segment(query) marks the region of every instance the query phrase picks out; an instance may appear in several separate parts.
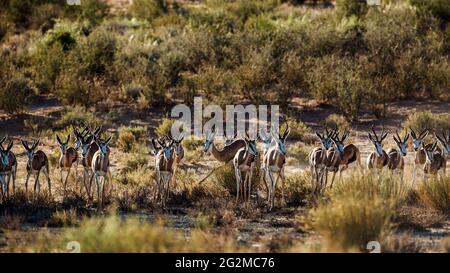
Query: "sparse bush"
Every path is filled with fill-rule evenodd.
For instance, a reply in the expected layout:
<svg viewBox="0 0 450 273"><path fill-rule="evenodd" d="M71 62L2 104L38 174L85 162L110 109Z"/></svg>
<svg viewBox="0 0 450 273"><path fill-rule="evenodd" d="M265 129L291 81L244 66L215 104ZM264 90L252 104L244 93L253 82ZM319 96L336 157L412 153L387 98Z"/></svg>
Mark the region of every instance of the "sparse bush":
<svg viewBox="0 0 450 273"><path fill-rule="evenodd" d="M236 194L236 179L235 175L234 168L231 164L227 164L219 167L212 176L211 182L224 188L234 195Z"/></svg>
<svg viewBox="0 0 450 273"><path fill-rule="evenodd" d="M121 161L124 165L124 170L127 171L132 171L145 167L148 161L144 154L134 153L130 153L122 157Z"/></svg>
<svg viewBox="0 0 450 273"><path fill-rule="evenodd" d="M368 9L367 1L365 0L337 0L336 3L336 10L339 15L339 16L348 17L352 16L361 17L365 15L367 13Z"/></svg>
<svg viewBox="0 0 450 273"><path fill-rule="evenodd" d="M32 91L26 79L20 76L15 76L11 78L0 78L0 109L1 109L10 114L14 114L19 113L25 109L28 103L28 99Z"/></svg>
<svg viewBox="0 0 450 273"><path fill-rule="evenodd" d="M336 114L332 114L328 116L323 123L324 126L328 126L330 128L337 128L342 132L344 132L346 130L350 130L351 128L350 124L344 116Z"/></svg>
<svg viewBox="0 0 450 273"><path fill-rule="evenodd" d="M129 13L134 17L151 21L167 12L168 8L167 5L166 0L134 0L129 7Z"/></svg>
<svg viewBox="0 0 450 273"><path fill-rule="evenodd" d="M147 132L146 128L138 126L134 126L136 127L122 127L119 129L119 133L117 143L119 147L120 148L125 152L130 152L137 141L142 140L142 138L146 136Z"/></svg>
<svg viewBox="0 0 450 273"><path fill-rule="evenodd" d="M289 134L288 138L292 140L304 140L308 138L309 134L311 134L311 130L306 124L299 120L298 121L294 120L288 122L290 130L290 134ZM284 132L284 127L280 129L280 133Z"/></svg>
<svg viewBox="0 0 450 273"><path fill-rule="evenodd" d="M428 129L432 132L440 132L443 128L445 130L450 129L450 113L433 113L429 111L416 111L418 112L413 112L408 115L407 119L403 122L402 126L405 128L412 128L416 132L422 132L422 130Z"/></svg>
<svg viewBox="0 0 450 273"><path fill-rule="evenodd" d="M309 153L312 148L301 144L297 144L288 148L287 153L288 156L291 156L298 160L300 164L307 164L309 159L308 160Z"/></svg>
<svg viewBox="0 0 450 273"><path fill-rule="evenodd" d="M99 126L102 124L101 120L92 113L85 108L81 106L76 106L72 107L68 106L58 121L54 124L57 129L63 129L72 126L83 124L89 125L92 128Z"/></svg>
<svg viewBox="0 0 450 273"><path fill-rule="evenodd" d="M311 191L310 186L310 181L309 174L305 173L288 176L286 177L285 186L285 194L286 201L289 205L296 206L305 205L309 200L310 195Z"/></svg>
<svg viewBox="0 0 450 273"><path fill-rule="evenodd" d="M166 136L171 135L171 130L173 123L174 125L175 120L166 118L164 118L155 131L156 135L160 138L162 138Z"/></svg>
<svg viewBox="0 0 450 273"><path fill-rule="evenodd" d="M450 177L435 177L435 178L426 182L420 184L419 190L419 194L421 202L428 206L429 206L444 213L445 214L450 212Z"/></svg>

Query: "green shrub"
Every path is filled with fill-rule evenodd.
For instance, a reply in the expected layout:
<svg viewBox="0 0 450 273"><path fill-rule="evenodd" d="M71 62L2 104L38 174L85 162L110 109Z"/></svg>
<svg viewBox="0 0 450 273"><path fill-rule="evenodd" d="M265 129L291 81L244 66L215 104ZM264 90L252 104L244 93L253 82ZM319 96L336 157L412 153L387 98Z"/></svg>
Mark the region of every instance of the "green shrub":
<svg viewBox="0 0 450 273"><path fill-rule="evenodd" d="M339 16L346 17L354 16L358 17L362 17L363 16L367 13L368 9L367 1L365 0L337 0L336 3L336 12L337 12Z"/></svg>
<svg viewBox="0 0 450 273"><path fill-rule="evenodd" d="M290 134L289 134L288 138L292 140L304 140L308 138L309 134L311 134L311 130L306 124L299 120L293 120L288 122L290 130ZM284 127L280 129L280 133L284 132Z"/></svg>
<svg viewBox="0 0 450 273"><path fill-rule="evenodd" d="M235 175L234 168L231 164L225 164L227 165L220 166L214 173L211 177L211 181L215 184L220 186L227 190L227 191L233 195L236 195L236 179Z"/></svg>
<svg viewBox="0 0 450 273"><path fill-rule="evenodd" d="M444 21L448 21L450 18L450 4L448 1L444 0L410 0L411 4L416 7L419 13L430 13Z"/></svg>
<svg viewBox="0 0 450 273"><path fill-rule="evenodd" d="M147 129L143 127L139 126L136 126L132 127L123 127L119 128L119 133L117 143L119 147L120 148L125 152L130 152L136 143L138 141L143 139L147 134Z"/></svg>
<svg viewBox="0 0 450 273"><path fill-rule="evenodd" d="M328 126L330 128L337 128L342 132L346 131L344 130L349 130L351 129L351 125L350 124L344 116L337 114L330 114L325 120L323 123L324 126Z"/></svg>
<svg viewBox="0 0 450 273"><path fill-rule="evenodd" d="M171 135L171 130L173 123L174 125L175 120L166 118L164 118L157 128L156 127L155 133L159 138L163 138L163 137Z"/></svg>
<svg viewBox="0 0 450 273"><path fill-rule="evenodd" d="M412 128L416 133L419 132L419 133L428 128L432 132L439 132L443 129L450 129L450 113L433 113L429 111L416 111L418 112L413 112L409 114L406 120L402 124L403 128Z"/></svg>
<svg viewBox="0 0 450 273"><path fill-rule="evenodd" d="M137 18L146 20L151 21L167 12L168 7L167 6L166 0L134 0L128 9L129 13L133 16Z"/></svg>
<svg viewBox="0 0 450 273"><path fill-rule="evenodd" d="M85 107L80 106L76 106L72 107L68 106L65 111L61 116L54 124L55 128L62 129L83 124L89 125L92 128L102 125L102 121L92 113L88 111Z"/></svg>
<svg viewBox="0 0 450 273"><path fill-rule="evenodd" d="M0 108L9 114L14 114L22 112L26 107L28 103L28 99L32 92L28 82L25 78L19 75L20 76L14 76L11 78L0 78Z"/></svg>
<svg viewBox="0 0 450 273"><path fill-rule="evenodd" d="M134 171L144 167L147 165L148 160L145 154L135 153L125 154L121 159L121 161L124 166L124 170L127 171Z"/></svg>
<svg viewBox="0 0 450 273"><path fill-rule="evenodd" d="M285 196L286 202L290 205L296 206L303 205L307 202L311 195L310 182L309 174L305 173L301 174L297 174L286 177L285 186ZM279 183L280 187L281 185L280 181Z"/></svg>

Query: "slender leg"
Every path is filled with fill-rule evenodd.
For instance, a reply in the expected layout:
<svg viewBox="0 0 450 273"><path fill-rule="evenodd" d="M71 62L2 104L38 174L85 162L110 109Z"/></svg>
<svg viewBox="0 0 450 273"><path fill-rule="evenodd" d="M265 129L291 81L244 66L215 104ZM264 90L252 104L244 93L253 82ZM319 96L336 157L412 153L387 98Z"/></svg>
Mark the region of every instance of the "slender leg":
<svg viewBox="0 0 450 273"><path fill-rule="evenodd" d="M239 167L235 167L235 173L237 185L236 204L237 202L238 204L240 189L240 185L241 179L240 172L238 168Z"/></svg>
<svg viewBox="0 0 450 273"><path fill-rule="evenodd" d="M50 196L52 196L51 185L50 177L49 174L48 165L46 166L44 166L43 171L45 176L46 176L48 184L48 191Z"/></svg>
<svg viewBox="0 0 450 273"><path fill-rule="evenodd" d="M279 176L281 178L282 196L282 202L285 206L286 205L285 194L285 180L284 169L283 167L280 171Z"/></svg>
<svg viewBox="0 0 450 273"><path fill-rule="evenodd" d="M27 196L28 193L28 183L31 173L31 171L28 171L27 174L25 184L25 190Z"/></svg>
<svg viewBox="0 0 450 273"><path fill-rule="evenodd" d="M17 162L13 167L12 174L13 189L13 193L14 195L16 191L16 187L15 183L17 170Z"/></svg>
<svg viewBox="0 0 450 273"><path fill-rule="evenodd" d="M268 173L271 183L271 196L269 212L270 211L272 210L274 206L275 194L276 186L276 182L274 180L272 172L269 171Z"/></svg>
<svg viewBox="0 0 450 273"><path fill-rule="evenodd" d="M101 194L99 180L98 175L95 175L95 180L97 188L97 202L98 202L97 206L97 210L100 211L101 211L101 196L100 196Z"/></svg>
<svg viewBox="0 0 450 273"><path fill-rule="evenodd" d="M69 175L70 175L71 168L70 166L67 172L66 177L64 181L64 192L67 193L67 183Z"/></svg>
<svg viewBox="0 0 450 273"><path fill-rule="evenodd" d="M249 172L248 188L248 200L250 200L251 192L251 188L253 173L253 168L252 166Z"/></svg>
<svg viewBox="0 0 450 273"><path fill-rule="evenodd" d="M6 175L6 194L7 196L11 195L9 193L11 174L11 172L8 172Z"/></svg>

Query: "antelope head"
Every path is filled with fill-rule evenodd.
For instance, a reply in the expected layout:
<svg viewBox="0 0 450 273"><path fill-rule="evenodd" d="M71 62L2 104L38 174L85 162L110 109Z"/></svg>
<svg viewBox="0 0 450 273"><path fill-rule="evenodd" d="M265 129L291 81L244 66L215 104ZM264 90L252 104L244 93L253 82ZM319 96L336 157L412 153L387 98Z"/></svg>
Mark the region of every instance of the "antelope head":
<svg viewBox="0 0 450 273"><path fill-rule="evenodd" d="M178 138L179 139L174 139L170 136L167 136L167 138L168 140L173 142L173 146L177 155L180 155L182 152L182 146L181 144L184 138L184 131L183 134L182 132Z"/></svg>
<svg viewBox="0 0 450 273"><path fill-rule="evenodd" d="M444 130L441 131L442 135L436 134L435 136L441 143L443 147L443 150L445 154L450 155L450 129L446 131Z"/></svg>
<svg viewBox="0 0 450 273"><path fill-rule="evenodd" d="M66 141L65 142L61 141L60 137L57 134L56 137L57 141L59 145L61 151L61 155L66 155L69 141L70 141L70 133L67 137Z"/></svg>
<svg viewBox="0 0 450 273"><path fill-rule="evenodd" d="M210 151L212 144L213 146L215 135L216 137L217 130L216 132L215 127L213 127L211 131L207 136L204 145L204 153L208 153Z"/></svg>
<svg viewBox="0 0 450 273"><path fill-rule="evenodd" d="M382 141L386 138L388 134L385 132L384 131L384 127L382 127L382 130L379 138L372 124L371 130L372 128L373 135L372 137L371 133L368 133L368 137L375 147L375 151L378 157L379 155L379 157L383 156L383 148Z"/></svg>
<svg viewBox="0 0 450 273"><path fill-rule="evenodd" d="M256 143L256 139L252 139L249 137L247 131L246 134L244 138L243 138L246 144L247 148L247 149L252 155L257 156L259 155L259 151L257 150Z"/></svg>
<svg viewBox="0 0 450 273"><path fill-rule="evenodd" d="M21 140L22 145L26 151L27 156L28 160L28 165L31 164L32 161L34 156L36 147L39 145L40 141L38 138L37 140L33 141L32 145L28 145L30 144L25 140Z"/></svg>
<svg viewBox="0 0 450 273"><path fill-rule="evenodd" d="M9 140L9 143L5 150L5 148L3 146L3 144L4 140L1 142L0 149L1 163L5 166L9 166L10 163L9 158L9 153L13 145L13 141L11 140Z"/></svg>
<svg viewBox="0 0 450 273"><path fill-rule="evenodd" d="M112 136L109 136L108 139L104 140L96 136L94 136L94 140L97 145L98 145L99 149L101 155L105 157L109 155L109 147L108 145L112 139Z"/></svg>
<svg viewBox="0 0 450 273"><path fill-rule="evenodd" d="M333 136L336 132L331 131L331 133L328 129L328 127L325 128L326 132L324 135L322 132L322 134L316 131L316 136L320 139L322 147L326 150L328 150L332 147L333 143L332 138Z"/></svg>
<svg viewBox="0 0 450 273"><path fill-rule="evenodd" d="M281 135L276 133L274 129L275 128L272 128L271 133L272 139L276 142L277 150L280 154L285 155L286 155L286 140L290 132L290 129L288 124L286 123L287 125L285 130L283 134Z"/></svg>
<svg viewBox="0 0 450 273"><path fill-rule="evenodd" d="M339 133L337 130L333 133L332 133L330 137L336 148L337 153L341 159L343 159L342 158L344 154L344 142L349 133L350 132L346 129L340 138Z"/></svg>
<svg viewBox="0 0 450 273"><path fill-rule="evenodd" d="M396 131L396 135L393 136L393 138L397 145L402 156L406 156L407 152L407 142L409 138L409 134L407 132L406 135L402 138L399 136L397 129Z"/></svg>
<svg viewBox="0 0 450 273"><path fill-rule="evenodd" d="M86 136L84 137L80 135L79 138L81 149L81 154L83 158L85 158L90 147L94 138L95 137L91 134L92 135Z"/></svg>
<svg viewBox="0 0 450 273"><path fill-rule="evenodd" d="M158 139L157 141L163 151L163 155L166 161L168 161L172 158L173 150L173 146L174 140L171 140L171 141L167 143Z"/></svg>
<svg viewBox="0 0 450 273"><path fill-rule="evenodd" d="M431 163L433 161L435 152L436 150L437 145L437 141L435 141L433 145L431 147L427 148L425 146L426 160L427 162Z"/></svg>
<svg viewBox="0 0 450 273"><path fill-rule="evenodd" d="M421 149L423 145L423 141L428 134L428 130L426 129L425 129L418 135L416 135L416 134L412 128L410 127L411 134L412 138L414 152L415 150L416 152L420 149Z"/></svg>
<svg viewBox="0 0 450 273"><path fill-rule="evenodd" d="M272 142L272 138L270 134L267 134L265 129L261 128L259 131L258 136L261 140L263 143L264 150L268 151L267 150L269 149Z"/></svg>

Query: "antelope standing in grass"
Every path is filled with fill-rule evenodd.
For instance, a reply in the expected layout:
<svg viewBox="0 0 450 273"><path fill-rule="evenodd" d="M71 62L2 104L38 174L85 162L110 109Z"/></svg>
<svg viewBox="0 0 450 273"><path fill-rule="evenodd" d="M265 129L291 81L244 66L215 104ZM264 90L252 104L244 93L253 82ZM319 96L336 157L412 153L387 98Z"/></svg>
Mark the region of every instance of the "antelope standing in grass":
<svg viewBox="0 0 450 273"><path fill-rule="evenodd" d="M279 178L281 178L282 182L282 203L285 203L284 194L284 182L285 184L284 168L286 160L286 140L290 132L288 124L286 122L287 126L282 136L278 134L272 128L271 133L272 138L275 143L266 153L263 160L263 169L265 170L266 180L270 184L266 187L269 189L268 194L269 210L270 212L273 208L275 200L275 195L276 185ZM278 174L276 180L274 180L274 173Z"/></svg>
<svg viewBox="0 0 450 273"><path fill-rule="evenodd" d="M426 160L426 154L425 149L427 148L431 148L432 143L427 145L426 147L424 144L424 140L427 136L428 135L428 131L429 130L425 129L418 135L416 134L414 130L410 127L410 133L412 138L413 148L413 149L415 153L414 159L413 174L413 182L412 186L414 187L416 179L417 172L417 168L425 164ZM437 150L440 151L439 147Z"/></svg>
<svg viewBox="0 0 450 273"><path fill-rule="evenodd" d="M233 160L235 155L236 155L237 151L246 146L245 142L243 139L239 139L235 140L228 145L224 146L223 150L218 150L215 145L214 142L215 136L217 132L214 128L211 131L208 135L205 141L204 146L204 152L206 153L211 152L214 158L220 162L227 163Z"/></svg>
<svg viewBox="0 0 450 273"><path fill-rule="evenodd" d="M78 172L76 172L78 164L78 154L74 147L69 147L70 135L69 133L65 142L61 141L60 137L57 134L56 138L59 145L60 151L61 153L59 161L58 166L60 169L60 179L63 186L64 194L65 197L67 193L67 181L71 171L72 165L75 165L75 177L77 173ZM65 179L63 181L63 171L67 172ZM77 184L76 182L76 188L77 186L78 182Z"/></svg>
<svg viewBox="0 0 450 273"><path fill-rule="evenodd" d="M342 177L342 172L347 169L349 164L356 162L361 170L362 168L361 163L360 152L358 148L354 144L350 144L344 145L344 142L350 132L346 129L340 137L337 128L334 133L330 137L335 147L331 147L327 152L327 155L324 162L325 166L325 188L327 187L328 181L328 171L331 171L333 174L331 179L330 188L332 188L336 174L339 170L339 181Z"/></svg>
<svg viewBox="0 0 450 273"><path fill-rule="evenodd" d="M103 204L104 189L104 185L106 181L106 179L109 174L109 168L110 164L109 159L110 150L108 145L112 138L112 136L105 140L94 136L94 140L98 147L98 150L94 153L91 164L92 173L91 180L94 176L97 188L98 211L102 210Z"/></svg>
<svg viewBox="0 0 450 273"><path fill-rule="evenodd" d="M249 201L251 192L251 185L254 167L255 167L256 159L259 154L256 145L256 139L250 139L247 132L245 138L244 136L245 147L239 149L234 157L233 162L235 172L237 187L236 202L238 202L241 190L242 188L242 196L244 201Z"/></svg>
<svg viewBox="0 0 450 273"><path fill-rule="evenodd" d="M184 157L184 149L182 145L182 142L184 138L184 133L180 133L182 134L177 138L179 139L173 139L173 137L169 136L167 137L169 141L173 141L174 155L174 168L172 178L172 183L174 188L176 188L176 182L175 175L179 165L183 159ZM183 181L184 185L184 189L186 190L186 183L184 179Z"/></svg>
<svg viewBox="0 0 450 273"><path fill-rule="evenodd" d="M33 194L33 198L35 198L36 192L40 193L40 189L39 176L42 169L47 179L49 195L51 196L51 183L49 173L49 164L48 159L45 153L41 150L35 150L39 144L40 140L35 140L30 146L27 141L23 140L21 142L26 151L27 157L27 167L26 165L27 174L25 184L25 188L26 196L28 193L28 182L31 175L34 171L36 174L34 187Z"/></svg>
<svg viewBox="0 0 450 273"><path fill-rule="evenodd" d="M332 147L333 143L330 137L335 133L329 131L327 127L325 127L326 133L322 134L316 131L316 136L320 139L321 147L317 147L312 150L309 154L308 158L311 174L311 182L312 188L314 193L320 192L323 187L323 176L325 169L324 163L327 155L327 151Z"/></svg>
<svg viewBox="0 0 450 273"><path fill-rule="evenodd" d="M9 143L5 150L3 146L4 141L8 138L5 136L0 142L0 155L1 159L0 166L0 175L1 189L3 198L9 195L9 185L12 176L12 180L13 186L12 184L13 193L15 193L15 183L17 168L17 161L15 155L11 150L13 146L13 141L9 139Z"/></svg>
<svg viewBox="0 0 450 273"><path fill-rule="evenodd" d="M101 130L101 127L98 127L92 134L88 128L85 133L80 133L76 128L74 131L75 137L77 142L78 142L81 149L81 161L83 168L83 184L86 190L88 198L92 201L93 197L91 193L92 185L92 179L90 179L91 175L92 167L92 160L94 155L99 149L98 145L94 140L95 137L97 137ZM80 191L81 194L81 188Z"/></svg>
<svg viewBox="0 0 450 273"><path fill-rule="evenodd" d="M446 165L446 160L444 156L439 152L437 150L437 140L433 143L435 144L427 145L425 147L426 160L423 168L424 174L424 181L428 180L427 179L427 175L437 175L440 170L442 171L442 176L445 177Z"/></svg>
<svg viewBox="0 0 450 273"><path fill-rule="evenodd" d="M260 129L258 135L258 136L263 143L262 156L262 160L264 160L264 157L267 152L269 149L272 143L272 137L271 135L266 133L265 129ZM267 193L269 193L269 190L265 175L265 170L263 164L262 165L259 161L256 163L261 164L261 170L263 174L262 176L263 182L266 188Z"/></svg>
<svg viewBox="0 0 450 273"><path fill-rule="evenodd" d="M407 132L403 138L402 139L396 130L396 135L393 136L394 141L396 142L397 148L393 148L389 149L387 153L389 158L388 165L388 169L392 170L392 171L396 170L400 171L400 175L402 182L405 162L404 164L404 157L406 156L407 152L407 142L409 138L409 134Z"/></svg>
<svg viewBox="0 0 450 273"><path fill-rule="evenodd" d="M447 159L449 159L450 155L450 129L446 131L444 130L441 131L441 135L437 134L436 133L436 137L441 144L442 146L442 155Z"/></svg>
<svg viewBox="0 0 450 273"><path fill-rule="evenodd" d="M372 127L373 137L369 131L368 136L368 137L374 146L375 150L371 153L367 159L367 163L368 169L377 169L381 170L383 168L388 165L389 159L388 155L387 154L383 148L382 141L386 138L388 134L384 131L384 127L382 127L382 130L380 135L378 136L375 130L373 124Z"/></svg>
<svg viewBox="0 0 450 273"><path fill-rule="evenodd" d="M162 207L165 207L170 191L170 185L169 185L173 175L175 159L173 153L174 153L173 140L167 143L163 141L157 140L157 141L160 146L159 150L157 147L154 139L152 139L153 146L157 149L157 153L155 159L155 168L157 172L156 187L155 201L161 201Z"/></svg>

